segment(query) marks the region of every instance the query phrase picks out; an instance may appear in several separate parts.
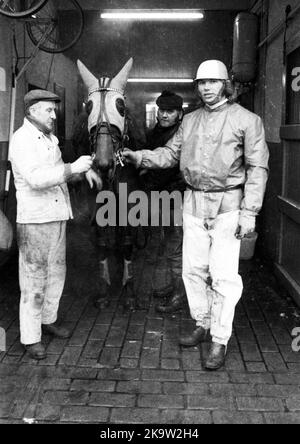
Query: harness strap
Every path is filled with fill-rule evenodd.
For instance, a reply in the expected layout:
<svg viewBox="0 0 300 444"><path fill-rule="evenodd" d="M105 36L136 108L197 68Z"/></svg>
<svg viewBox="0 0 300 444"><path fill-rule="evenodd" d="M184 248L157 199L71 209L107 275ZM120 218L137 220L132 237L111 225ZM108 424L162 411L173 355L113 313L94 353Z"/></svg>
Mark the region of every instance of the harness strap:
<svg viewBox="0 0 300 444"><path fill-rule="evenodd" d="M89 94L89 96L96 92L100 93L101 102L100 105L100 111L96 125L95 131L90 136L91 154L95 152L95 147L97 140L98 135L101 133L101 128L105 127L112 140L114 146L113 169L111 176L109 180L109 189L113 189L113 183L116 175L117 167L119 163L123 166L122 159L122 153L128 141L128 123L125 109L125 121L123 134L119 144L120 148L116 151L115 146L118 142L118 141L113 134L111 125L106 108L105 103L107 93L111 91L119 93L125 98L123 91L110 87L111 79L101 78L99 81L99 88L92 90Z"/></svg>
<svg viewBox="0 0 300 444"><path fill-rule="evenodd" d="M90 96L94 93L99 92L111 92L109 91L120 93L124 98L124 92L115 88L107 87L100 87L100 88L93 90L87 95Z"/></svg>

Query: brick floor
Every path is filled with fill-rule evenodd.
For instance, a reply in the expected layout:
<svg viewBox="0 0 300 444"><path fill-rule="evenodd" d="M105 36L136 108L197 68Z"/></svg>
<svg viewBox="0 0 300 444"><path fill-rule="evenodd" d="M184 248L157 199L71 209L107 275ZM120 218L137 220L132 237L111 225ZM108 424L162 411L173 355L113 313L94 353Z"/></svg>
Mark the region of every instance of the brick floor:
<svg viewBox="0 0 300 444"><path fill-rule="evenodd" d="M130 313L123 310L120 287L122 269L116 253L111 252L111 268L113 283L111 305L99 312L94 306L92 300L96 297L97 261L93 240L86 226L74 223L69 226L68 249L68 272L66 285L60 307L59 319L74 332L69 340L61 340L44 337L48 355L45 361L37 362L30 360L19 343L18 318L19 293L16 263L14 259L1 270L0 289L0 327L5 329L7 336L7 351L0 353L0 423L22 423L26 417L42 423L93 423L114 424L135 423L188 424L261 423L265 424L300 423L300 353L293 352L291 331L300 324L300 311L284 291L279 289L275 279L258 259L241 263L240 267L245 286L244 295L237 308L232 339L230 343L225 367L217 372L206 372L203 368L203 358L207 353L207 344L189 349L181 349L177 342L178 335L193 329L187 308L173 315L160 316L155 311L151 291L153 276L158 275L164 280L164 263L159 255L159 237L155 230L146 250L135 250L136 289L140 308Z"/></svg>

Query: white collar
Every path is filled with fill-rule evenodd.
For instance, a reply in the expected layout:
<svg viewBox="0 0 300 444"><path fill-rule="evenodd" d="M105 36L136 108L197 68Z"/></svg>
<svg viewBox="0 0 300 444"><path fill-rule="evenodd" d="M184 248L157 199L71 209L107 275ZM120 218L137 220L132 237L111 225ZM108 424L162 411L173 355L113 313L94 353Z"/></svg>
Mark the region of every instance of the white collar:
<svg viewBox="0 0 300 444"><path fill-rule="evenodd" d="M228 99L226 98L224 99L219 102L215 104L210 106L210 105L207 104L206 106L210 109L213 110L218 108L227 102L228 102Z"/></svg>
<svg viewBox="0 0 300 444"><path fill-rule="evenodd" d="M43 132L37 127L28 119L25 116L24 121L24 125L28 128L35 133L39 135L43 135Z"/></svg>
<svg viewBox="0 0 300 444"><path fill-rule="evenodd" d="M38 128L32 123L31 124L30 120L25 117L24 120L24 125L32 131L37 137L41 137L45 139L46 140L51 140L52 143L53 141L58 144L58 140L56 136L52 133L49 134L50 138L49 138Z"/></svg>

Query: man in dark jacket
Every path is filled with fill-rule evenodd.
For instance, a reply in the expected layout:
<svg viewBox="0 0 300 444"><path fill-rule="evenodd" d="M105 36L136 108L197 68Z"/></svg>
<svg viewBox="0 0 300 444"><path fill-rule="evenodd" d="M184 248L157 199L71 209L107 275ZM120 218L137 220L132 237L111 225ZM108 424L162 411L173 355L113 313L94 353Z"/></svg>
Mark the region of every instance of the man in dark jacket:
<svg viewBox="0 0 300 444"><path fill-rule="evenodd" d="M158 304L155 309L161 313L171 313L181 309L186 298L184 286L182 279L182 241L183 235L181 226L174 226L174 213L171 208L171 227L163 227L163 234L165 239L164 254L166 260L167 268L166 273L170 272L171 278L172 286L165 287L161 288L158 282L154 282L154 296L165 298L165 304ZM158 98L156 102L158 106L157 124L147 136L147 141L146 145L147 149L153 150L158 147L163 146L172 138L177 131L181 123L183 116L183 98L171 91L165 90ZM185 184L178 166L162 171L149 170L142 172L141 177L146 191L167 191L171 193L176 190L184 192L185 188Z"/></svg>

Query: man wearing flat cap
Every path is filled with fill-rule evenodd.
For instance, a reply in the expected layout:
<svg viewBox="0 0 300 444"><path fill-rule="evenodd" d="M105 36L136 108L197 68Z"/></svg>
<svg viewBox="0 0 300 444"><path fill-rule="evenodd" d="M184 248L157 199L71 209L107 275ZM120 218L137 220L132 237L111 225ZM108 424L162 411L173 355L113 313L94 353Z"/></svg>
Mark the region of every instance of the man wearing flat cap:
<svg viewBox="0 0 300 444"><path fill-rule="evenodd" d="M183 235L181 226L174 226L174 213L171 208L171 226L162 228L164 237L164 261L167 266L165 272L171 276L171 285L166 286L167 276L161 277L157 275L154 277L153 288L154 297L158 297L165 300L156 306L156 310L160 313L172 313L181 309L186 299L184 285L182 279L182 241ZM156 103L158 107L157 123L153 130L147 135L147 139L146 148L152 150L165 145L174 135L177 131L182 121L183 115L183 101L182 97L169 90L165 90L157 99ZM141 175L146 191L157 191L161 192L165 190L169 192L178 191L184 192L185 188L185 184L178 166L163 171L147 170L146 174ZM159 284L163 279L164 285Z"/></svg>
<svg viewBox="0 0 300 444"><path fill-rule="evenodd" d="M92 160L90 156L83 156L71 164L64 164L58 144L58 140L53 133L56 116L56 104L60 101L59 97L51 92L43 90L33 90L24 96L25 116L23 126L16 131L11 139L10 154L16 189L17 205L17 231L19 251L19 277L21 293L20 308L20 340L25 347L30 357L36 359L44 359L46 355L45 349L41 341L42 332L61 338L69 338L70 332L57 324L57 312L64 285L66 272L66 221L73 217L67 185L67 181L75 174L88 173L92 165Z"/></svg>

